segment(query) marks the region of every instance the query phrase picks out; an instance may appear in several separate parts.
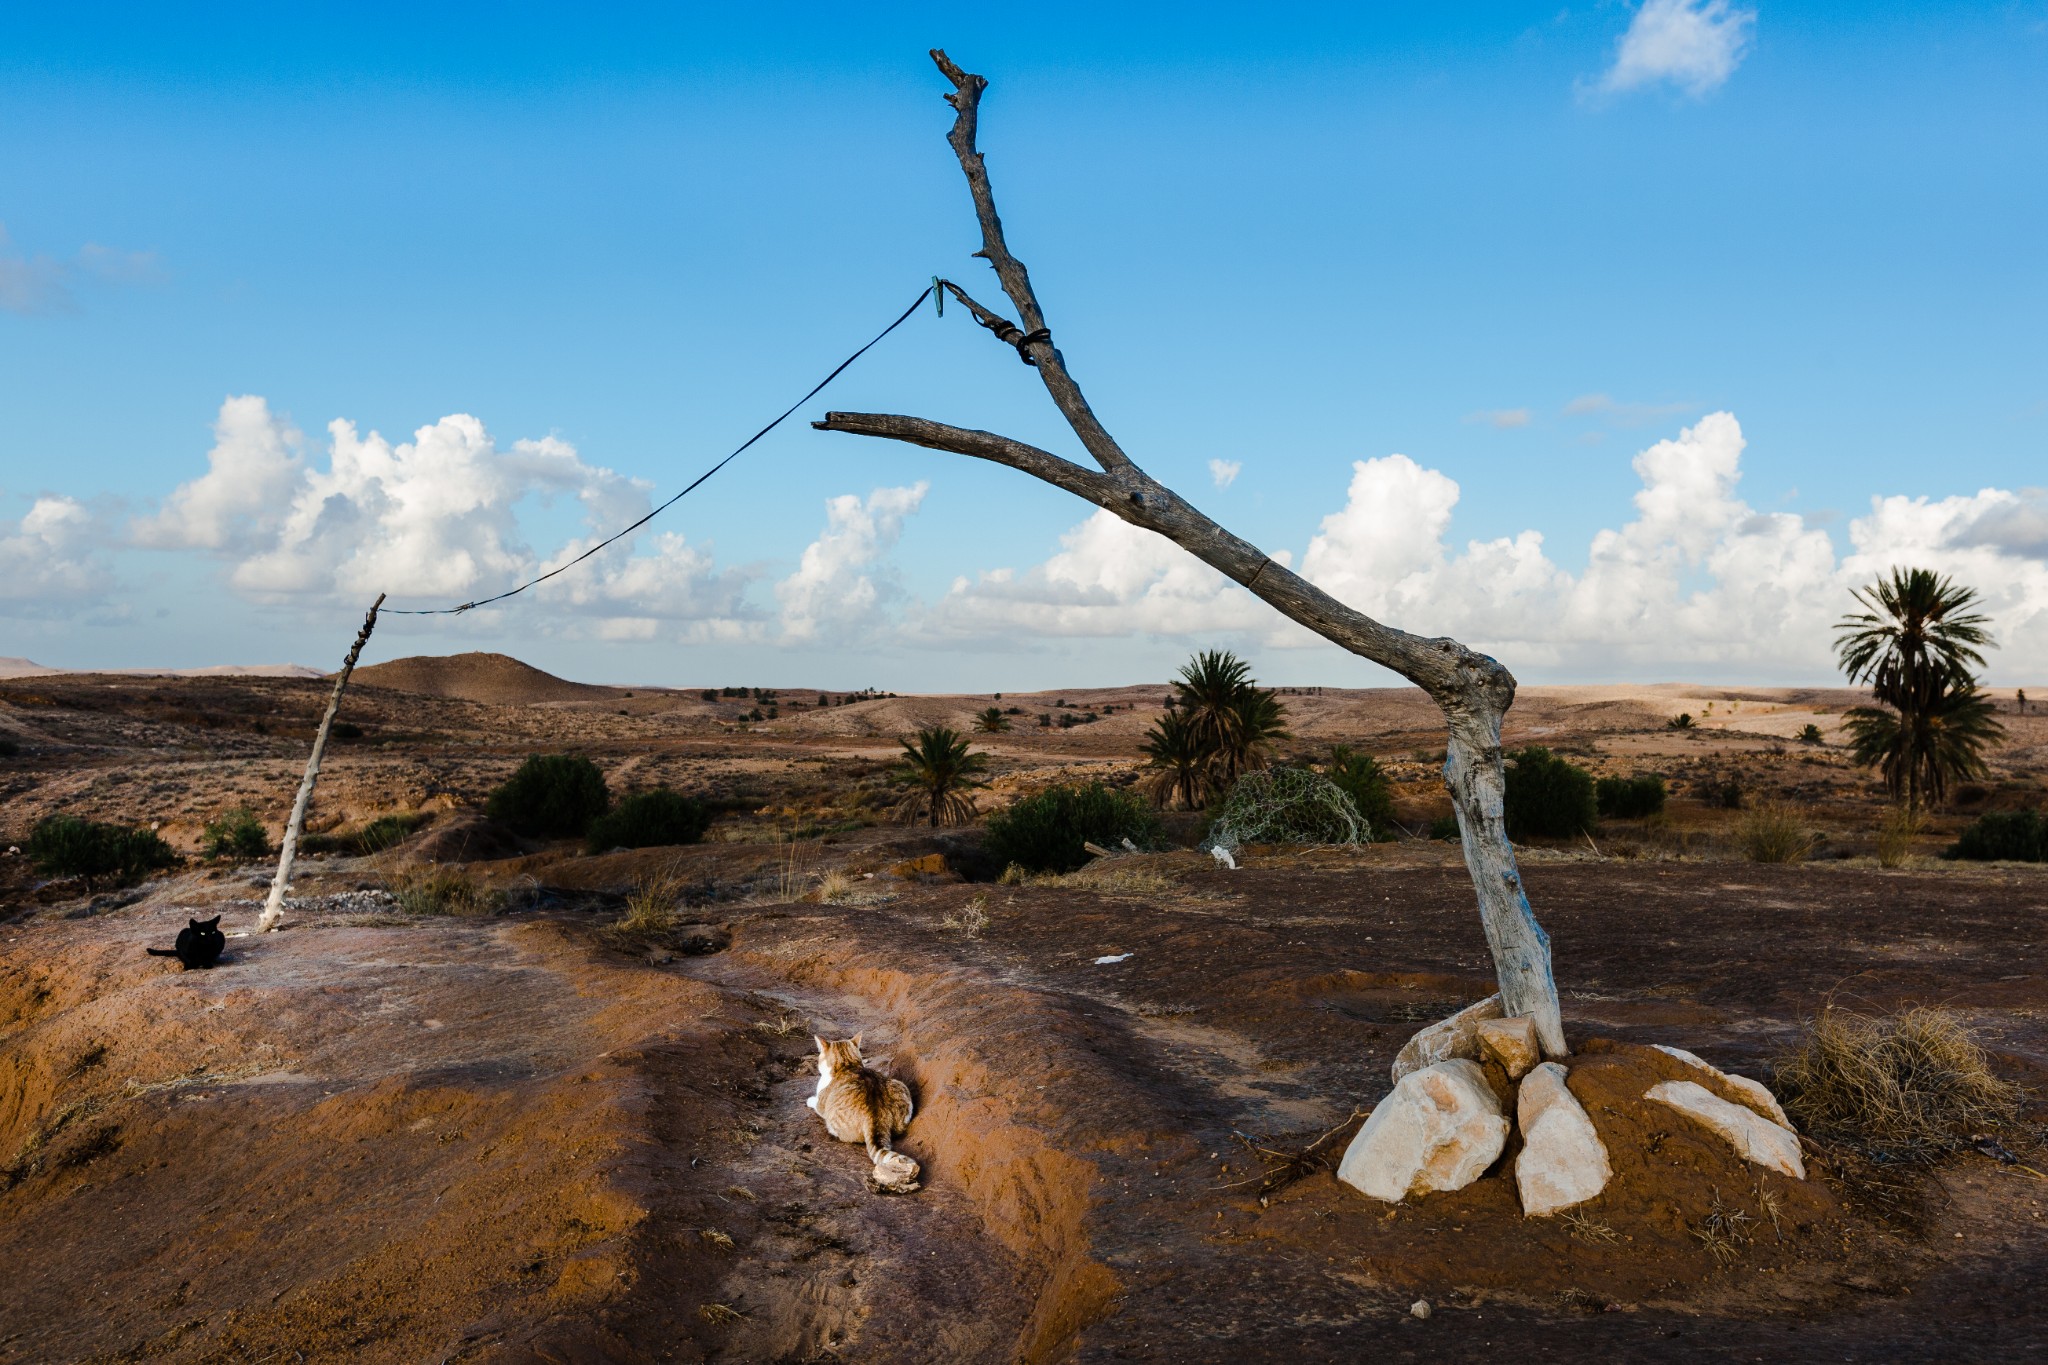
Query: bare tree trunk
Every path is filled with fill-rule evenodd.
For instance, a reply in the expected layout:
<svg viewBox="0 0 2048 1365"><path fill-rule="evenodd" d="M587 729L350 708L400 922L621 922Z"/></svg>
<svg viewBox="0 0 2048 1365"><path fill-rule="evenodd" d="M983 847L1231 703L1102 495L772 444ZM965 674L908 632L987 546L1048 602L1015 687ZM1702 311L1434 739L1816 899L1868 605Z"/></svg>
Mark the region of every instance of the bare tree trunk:
<svg viewBox="0 0 2048 1365"><path fill-rule="evenodd" d="M1457 811L1466 859L1508 1015L1533 1018L1545 1055L1563 1056L1565 1047L1547 937L1535 919L1521 882L1503 818L1504 774L1500 744L1501 722L1515 695L1515 680L1501 664L1448 638L1424 638L1384 625L1341 603L1208 518L1134 464L1097 420L1052 339L1024 265L1009 253L976 137L979 98L988 83L934 50L931 57L955 88L946 98L957 114L949 139L968 182L982 232L980 256L989 261L1020 319L1016 324L984 307L951 282L940 282L986 327L1034 367L1067 423L1100 467L1097 471L1010 438L908 416L831 412L818 429L889 438L1008 465L1080 496L1131 523L1159 533L1237 582L1287 616L1347 650L1393 670L1426 690L1445 712L1449 729L1444 774Z"/></svg>
<svg viewBox="0 0 2048 1365"><path fill-rule="evenodd" d="M283 914L283 906L304 821L318 777L326 743L348 681L374 626L385 595L380 593L344 661L317 732L312 750L280 847L279 860L267 901L256 925L257 933L275 930Z"/></svg>

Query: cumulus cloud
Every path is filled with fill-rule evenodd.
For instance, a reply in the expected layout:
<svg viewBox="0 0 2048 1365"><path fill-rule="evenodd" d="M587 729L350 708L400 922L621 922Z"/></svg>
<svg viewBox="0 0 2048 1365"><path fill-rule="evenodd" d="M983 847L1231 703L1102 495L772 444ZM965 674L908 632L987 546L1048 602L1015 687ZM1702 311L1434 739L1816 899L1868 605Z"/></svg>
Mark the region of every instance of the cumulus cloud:
<svg viewBox="0 0 2048 1365"><path fill-rule="evenodd" d="M134 543L150 548L210 550L230 560L228 583L251 600L273 602L336 596L356 602L386 591L410 604L452 602L499 591L565 562L650 510L649 485L584 462L570 444L551 437L500 447L478 419L459 413L415 430L412 441L394 442L342 419L329 423L325 464L302 454L303 438L259 397L236 397L222 404L207 473L175 490L155 516L139 520L130 528ZM604 638L732 639L758 630L759 611L743 601L751 577L741 570L718 570L708 552L676 534L638 533L598 558L533 590L536 599L554 604L550 628ZM578 502L588 532L544 558L527 545L520 524L521 510L567 497Z"/></svg>
<svg viewBox="0 0 2048 1365"><path fill-rule="evenodd" d="M803 553L796 571L775 586L785 642L837 641L858 642L884 628L886 609L904 594L885 558L900 538L905 519L917 511L930 485L922 481L913 486L875 489L865 501L849 493L828 500L826 529Z"/></svg>
<svg viewBox="0 0 2048 1365"><path fill-rule="evenodd" d="M98 518L78 500L60 496L37 497L27 513L11 526L0 522L0 610L10 615L44 614L99 597L111 584L111 574L103 556L107 535Z"/></svg>
<svg viewBox="0 0 2048 1365"><path fill-rule="evenodd" d="M1228 489L1242 471L1242 462L1220 459L1210 459L1208 466L1214 486L1219 489Z"/></svg>
<svg viewBox="0 0 2048 1365"><path fill-rule="evenodd" d="M1449 634L1494 653L1526 677L1825 678L1833 675L1832 626L1849 605L1849 590L1900 564L1948 571L1981 591L2001 641L1994 668L2012 674L2048 668L2048 495L1998 490L1942 499L1881 497L1847 528L1851 551L1841 554L1826 531L1794 513L1758 511L1738 493L1745 439L1734 415L1719 411L1638 453L1631 464L1639 483L1630 520L1594 535L1579 573L1555 562L1539 529L1453 546L1449 529L1461 491L1454 480L1401 454L1354 462L1343 506L1323 519L1299 561L1302 574L1348 604L1391 624L1426 634ZM1273 646L1319 642L1171 544L1098 511L1063 537L1060 551L1041 564L958 580L918 625L929 638L1011 641L1031 636L1158 636L1190 641L1230 638Z"/></svg>
<svg viewBox="0 0 2048 1365"><path fill-rule="evenodd" d="M4 225L0 223L0 311L31 315L71 312L78 306L70 283L81 276L115 284L151 284L161 277L160 263L154 252L129 252L89 243L68 261L43 254L27 256L14 250Z"/></svg>
<svg viewBox="0 0 2048 1365"><path fill-rule="evenodd" d="M1644 0L1617 44L1615 59L1598 84L1602 92L1621 93L1665 82L1694 97L1703 97L1726 82L1747 53L1757 15L1754 10L1732 6L1727 0Z"/></svg>
<svg viewBox="0 0 2048 1365"><path fill-rule="evenodd" d="M1219 574L1157 534L1130 525L1106 511L1099 511L1061 537L1061 551L1022 573L1005 567L958 579L914 628L927 639L1009 642L1028 636L1103 637L1149 635L1182 638L1215 633L1268 636L1277 628L1274 613Z"/></svg>

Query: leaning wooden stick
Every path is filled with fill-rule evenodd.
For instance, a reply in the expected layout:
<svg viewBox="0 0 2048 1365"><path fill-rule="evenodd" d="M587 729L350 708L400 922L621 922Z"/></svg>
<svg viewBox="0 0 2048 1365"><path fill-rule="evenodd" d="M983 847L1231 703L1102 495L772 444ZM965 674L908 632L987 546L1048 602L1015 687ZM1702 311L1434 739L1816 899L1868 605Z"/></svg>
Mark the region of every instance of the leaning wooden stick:
<svg viewBox="0 0 2048 1365"><path fill-rule="evenodd" d="M367 614L363 625L344 661L317 732L312 750L281 844L277 868L265 907L256 925L257 932L273 931L281 919L300 834L320 770L325 746L345 689L362 651L374 628L385 594L380 594Z"/></svg>

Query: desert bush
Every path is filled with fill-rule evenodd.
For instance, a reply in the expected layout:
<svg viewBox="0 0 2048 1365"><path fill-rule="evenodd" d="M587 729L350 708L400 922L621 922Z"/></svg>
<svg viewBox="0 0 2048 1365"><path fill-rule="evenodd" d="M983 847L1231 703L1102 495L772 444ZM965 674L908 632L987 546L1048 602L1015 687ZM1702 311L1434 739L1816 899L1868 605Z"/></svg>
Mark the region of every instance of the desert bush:
<svg viewBox="0 0 2048 1365"><path fill-rule="evenodd" d="M1666 728L1673 730L1690 730L1695 728L1695 722L1691 714L1682 712L1676 716L1669 718L1666 723Z"/></svg>
<svg viewBox="0 0 2048 1365"><path fill-rule="evenodd" d="M458 868L431 866L405 870L391 880L388 887L401 911L415 915L488 915L496 912L504 902L501 895L482 886Z"/></svg>
<svg viewBox="0 0 2048 1365"><path fill-rule="evenodd" d="M986 847L992 861L1004 867L1014 863L1026 872L1069 872L1081 867L1091 856L1082 845L1087 842L1114 848L1126 837L1141 848L1157 840L1158 819L1142 798L1092 782L1055 786L1020 800L989 819Z"/></svg>
<svg viewBox="0 0 2048 1365"><path fill-rule="evenodd" d="M1457 817L1453 814L1432 818L1428 828L1429 839L1443 841L1460 841L1461 831Z"/></svg>
<svg viewBox="0 0 2048 1365"><path fill-rule="evenodd" d="M1952 859L2048 862L2048 818L2039 809L1988 813L1968 825L1944 856Z"/></svg>
<svg viewBox="0 0 2048 1365"><path fill-rule="evenodd" d="M1765 802L1747 811L1737 823L1735 837L1745 856L1752 862L1774 864L1798 862L1805 857L1813 842L1796 808L1781 802Z"/></svg>
<svg viewBox="0 0 2048 1365"><path fill-rule="evenodd" d="M202 827L202 852L206 858L231 858L254 859L266 856L272 850L264 828L251 809L246 806L236 806Z"/></svg>
<svg viewBox="0 0 2048 1365"><path fill-rule="evenodd" d="M1395 814L1392 789L1384 770L1374 757L1340 745L1334 748L1324 774L1348 797L1369 829L1369 837L1378 843L1395 839Z"/></svg>
<svg viewBox="0 0 2048 1365"><path fill-rule="evenodd" d="M378 853L397 844L426 824L429 818L424 812L405 812L382 815L355 830L305 835L299 845L300 851L307 854L326 854L369 855Z"/></svg>
<svg viewBox="0 0 2048 1365"><path fill-rule="evenodd" d="M1662 777L1651 774L1639 774L1628 778L1606 777L1598 779L1595 789L1597 811L1602 818L1645 818L1663 811L1668 796Z"/></svg>
<svg viewBox="0 0 2048 1365"><path fill-rule="evenodd" d="M1592 774L1538 745L1507 755L1512 765L1507 769L1504 811L1509 836L1518 839L1532 835L1567 838L1591 831L1598 814Z"/></svg>
<svg viewBox="0 0 2048 1365"><path fill-rule="evenodd" d="M1745 803L1745 792L1738 778L1730 778L1710 784L1702 795L1706 804L1726 809L1742 809Z"/></svg>
<svg viewBox="0 0 2048 1365"><path fill-rule="evenodd" d="M527 758L509 780L490 795L486 807L488 816L524 836L539 838L582 837L609 806L609 796L602 773L590 759L569 755L534 755Z"/></svg>
<svg viewBox="0 0 2048 1365"><path fill-rule="evenodd" d="M25 848L26 855L47 875L64 876L134 878L175 863L178 855L155 832L61 814L46 817L33 828Z"/></svg>
<svg viewBox="0 0 2048 1365"><path fill-rule="evenodd" d="M1210 835L1210 843L1227 849L1250 843L1281 844L1356 844L1370 834L1352 799L1329 778L1305 768L1281 767L1255 770L1238 779L1225 798Z"/></svg>
<svg viewBox="0 0 2048 1365"><path fill-rule="evenodd" d="M1776 1063L1776 1092L1790 1116L1810 1135L1849 1146L1881 1159L1926 1159L1963 1148L1973 1136L2014 1121L2019 1113L2019 1087L1997 1078L1971 1031L1950 1010L1916 1007L1890 1016L1865 1016L1829 1007L1813 1022L1803 1043Z"/></svg>
<svg viewBox="0 0 2048 1365"><path fill-rule="evenodd" d="M627 896L625 914L604 931L604 936L615 946L631 951L641 949L666 938L682 923L681 906L687 882L679 864L671 863L644 873L636 879Z"/></svg>
<svg viewBox="0 0 2048 1365"><path fill-rule="evenodd" d="M592 854L619 848L638 848L699 843L711 821L711 812L704 804L665 787L630 794L590 824L587 846Z"/></svg>

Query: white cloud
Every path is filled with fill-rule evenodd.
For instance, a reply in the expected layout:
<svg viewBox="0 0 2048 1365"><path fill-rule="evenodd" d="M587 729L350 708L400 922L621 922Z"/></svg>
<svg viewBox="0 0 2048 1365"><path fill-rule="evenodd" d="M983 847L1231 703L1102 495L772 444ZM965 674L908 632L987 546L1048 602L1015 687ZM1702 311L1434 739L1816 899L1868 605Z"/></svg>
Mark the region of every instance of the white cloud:
<svg viewBox="0 0 2048 1365"><path fill-rule="evenodd" d="M27 256L13 251L4 224L0 224L0 311L31 315L71 312L77 305L69 281L81 274L112 284L151 284L161 278L160 262L154 252L129 252L88 243L69 261L42 254Z"/></svg>
<svg viewBox="0 0 2048 1365"><path fill-rule="evenodd" d="M222 550L274 535L288 510L290 498L303 473L299 452L304 439L294 427L273 417L263 397L233 395L224 401L214 424L215 443L208 455L208 473L177 488L157 515L134 522L130 534L137 544L157 548L198 548Z"/></svg>
<svg viewBox="0 0 2048 1365"><path fill-rule="evenodd" d="M1464 420L1468 423L1484 423L1499 429L1512 429L1528 425L1532 417L1531 411L1524 407L1520 408L1478 411L1467 415Z"/></svg>
<svg viewBox="0 0 2048 1365"><path fill-rule="evenodd" d="M776 586L784 641L798 643L829 639L851 643L870 638L883 627L886 607L904 594L884 560L900 537L905 519L917 511L930 485L922 481L913 486L875 489L865 501L852 493L827 500L827 528L803 553L796 571Z"/></svg>
<svg viewBox="0 0 2048 1365"><path fill-rule="evenodd" d="M2048 494L1987 490L1965 498L1873 498L1871 512L1847 527L1852 552L1840 555L1826 531L1796 514L1759 512L1738 495L1745 439L1733 414L1718 411L1635 456L1634 517L1593 537L1584 570L1575 574L1551 559L1540 530L1451 547L1448 530L1461 490L1451 478L1400 454L1355 462L1344 506L1324 518L1300 560L1303 576L1375 618L1420 634L1449 634L1495 654L1524 677L1825 679L1833 675L1833 625L1850 605L1849 591L1896 565L1922 565L1951 573L1982 592L2001 646L1992 659L1995 676L2040 675L2048 654ZM1160 636L1189 640L1232 638L1273 646L1320 643L1170 543L1098 511L1062 538L1062 549L1038 566L962 578L915 626L929 640Z"/></svg>
<svg viewBox="0 0 2048 1365"><path fill-rule="evenodd" d="M347 420L331 422L325 466L301 456L302 437L257 397L239 397L222 404L206 474L176 489L156 516L135 523L130 534L139 546L212 550L232 559L228 583L247 598L272 603L311 597L361 601L388 591L395 606L450 604L498 592L570 559L650 510L649 485L583 462L572 446L558 439L522 440L501 450L479 420L459 413L418 429L410 442L393 443L374 431L364 436ZM638 533L578 568L531 591L557 609L544 617L549 630L605 638L727 639L757 633L760 612L743 601L752 576L740 570L718 570L710 554L676 534ZM518 521L521 508L567 496L577 499L590 532L543 560L526 544Z"/></svg>
<svg viewBox="0 0 2048 1365"><path fill-rule="evenodd" d="M1666 81L1694 97L1702 97L1725 83L1748 52L1757 11L1732 6L1727 0L1644 0L1617 45L1615 60L1598 85L1601 90L1615 94Z"/></svg>
<svg viewBox="0 0 2048 1365"><path fill-rule="evenodd" d="M1211 459L1208 463L1209 472L1215 487L1219 489L1228 489L1242 471L1242 462L1219 459Z"/></svg>
<svg viewBox="0 0 2048 1365"><path fill-rule="evenodd" d="M1148 635L1185 638L1216 633L1267 636L1284 626L1271 610L1163 537L1132 526L1106 511L1098 511L1061 538L1061 551L1024 573L1002 568L955 580L950 590L913 628L926 639L1014 642L1020 637L1114 637Z"/></svg>
<svg viewBox="0 0 2048 1365"><path fill-rule="evenodd" d="M112 578L102 555L107 536L99 521L83 504L67 496L41 496L12 528L0 522L0 610L10 615L38 614L97 598L111 585Z"/></svg>

